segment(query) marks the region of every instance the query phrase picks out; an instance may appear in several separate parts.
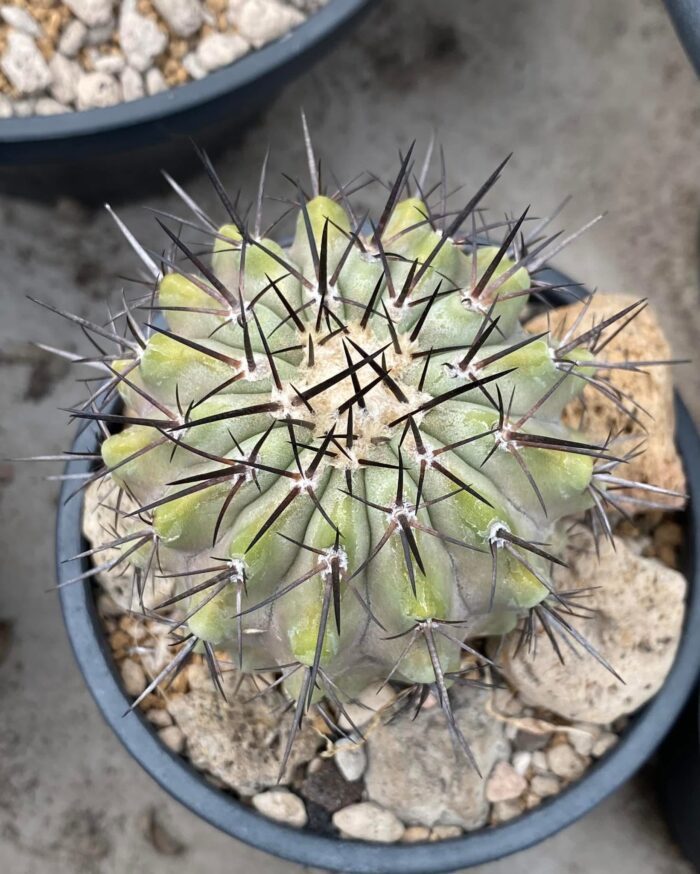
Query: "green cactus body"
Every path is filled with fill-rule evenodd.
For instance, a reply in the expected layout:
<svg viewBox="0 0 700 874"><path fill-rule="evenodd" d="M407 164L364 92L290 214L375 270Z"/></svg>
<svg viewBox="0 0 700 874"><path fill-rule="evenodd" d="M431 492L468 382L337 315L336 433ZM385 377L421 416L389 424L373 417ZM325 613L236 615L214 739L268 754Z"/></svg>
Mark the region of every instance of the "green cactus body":
<svg viewBox="0 0 700 874"><path fill-rule="evenodd" d="M474 667L474 640L540 621L549 631L567 631L568 596L553 592L552 567L566 542L566 519L588 512L607 524L602 508L612 467L621 460L560 424L563 407L590 382L596 384L596 346L604 330L626 315L629 308L588 333L571 326L563 341L528 334L520 324L530 293L545 286L531 274L538 260L521 241L525 217L504 224L502 245L481 244L476 226L478 205L499 170L456 217L435 215L419 196L399 197L409 178L406 158L376 225L357 227L342 189L335 197L302 195L293 242L286 248L247 227L227 201L231 222L203 228L213 239L211 258L195 254L168 228L167 233L185 260L169 259L166 275L134 244L158 281L155 305L165 319L144 335L130 321L134 342L113 335L124 356L105 359L124 406L124 415L79 414L125 425L102 442L105 472L136 501L145 532L119 546L140 574L155 566L178 581L177 603L184 610L191 651L230 651L248 673L280 667L285 690L298 700L299 713L326 695L336 710L369 684L392 680L423 691L432 685L450 721L448 687ZM460 226L471 218L473 234L459 237Z"/></svg>
<svg viewBox="0 0 700 874"><path fill-rule="evenodd" d="M491 246L470 252L426 223L427 207L415 197L395 203L380 235L352 238L351 220L339 202L319 195L304 203L289 250L269 240L257 241L232 224L218 229L209 277L170 273L160 280L158 301L168 328L153 332L120 389L131 415L163 424L131 425L103 442L103 457L114 478L148 511L169 571L181 573L184 593L201 583L201 571L220 560L229 573L184 598L191 633L214 646L241 652L246 670L295 663L316 670L350 697L370 680L394 679L411 684L434 683L436 657L443 675L459 672L463 639L503 630L550 596L550 559L519 544L550 541L560 519L589 507L593 459L557 442L577 440L559 423L562 406L584 386L559 368L546 339L525 335L519 320L532 281L526 270ZM405 651L408 635L439 622L459 623L449 635L433 635L434 650L417 642ZM485 288L473 293L488 270Z"/></svg>

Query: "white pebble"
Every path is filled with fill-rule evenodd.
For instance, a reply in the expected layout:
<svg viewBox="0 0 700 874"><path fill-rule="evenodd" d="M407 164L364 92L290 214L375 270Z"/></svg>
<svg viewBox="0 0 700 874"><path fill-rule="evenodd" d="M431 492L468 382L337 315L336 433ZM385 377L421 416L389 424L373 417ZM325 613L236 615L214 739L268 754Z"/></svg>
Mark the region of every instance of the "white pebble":
<svg viewBox="0 0 700 874"><path fill-rule="evenodd" d="M62 32L57 47L59 53L67 57L74 57L84 45L87 33L87 28L85 24L78 19L72 19L65 27Z"/></svg>
<svg viewBox="0 0 700 874"><path fill-rule="evenodd" d="M89 27L93 27L105 24L112 18L112 0L64 0L65 5L81 20Z"/></svg>
<svg viewBox="0 0 700 874"><path fill-rule="evenodd" d="M47 97L37 98L35 105L35 114L44 116L62 114L71 111L69 107L66 106L54 99Z"/></svg>
<svg viewBox="0 0 700 874"><path fill-rule="evenodd" d="M66 105L71 103L75 100L78 82L83 74L82 70L78 63L71 60L56 52L49 63L52 79L50 90L51 95L60 103Z"/></svg>
<svg viewBox="0 0 700 874"><path fill-rule="evenodd" d="M185 737L181 729L175 725L172 725L162 728L158 732L158 736L165 745L174 752L178 754L184 750L185 742Z"/></svg>
<svg viewBox="0 0 700 874"><path fill-rule="evenodd" d="M153 4L172 32L180 37L189 37L199 30L204 20L202 4L198 0L153 0Z"/></svg>
<svg viewBox="0 0 700 874"><path fill-rule="evenodd" d="M247 42L237 34L216 32L208 35L201 40L196 50L196 56L202 67L207 71L212 71L229 64L246 54L250 50Z"/></svg>
<svg viewBox="0 0 700 874"><path fill-rule="evenodd" d="M130 696L134 698L141 694L147 683L145 674L140 664L131 659L127 658L122 661L120 668L120 672L125 691Z"/></svg>
<svg viewBox="0 0 700 874"><path fill-rule="evenodd" d="M7 77L12 85L23 95L32 94L47 88L51 82L51 73L45 60L32 37L16 30L10 29L7 34L7 45L0 61L0 68Z"/></svg>
<svg viewBox="0 0 700 874"><path fill-rule="evenodd" d="M304 21L304 15L297 10L281 4L276 0L245 0L241 3L235 0L229 6L228 20L235 26L239 33L255 47L259 48L268 43L281 37Z"/></svg>
<svg viewBox="0 0 700 874"><path fill-rule="evenodd" d="M204 78L207 74L207 70L203 66L200 61L195 52L189 52L182 60L182 66L191 78L197 80Z"/></svg>
<svg viewBox="0 0 700 874"><path fill-rule="evenodd" d="M345 835L352 838L375 842L395 842L400 840L404 833L404 827L400 820L391 812L372 802L361 802L342 809L333 814L332 823Z"/></svg>
<svg viewBox="0 0 700 874"><path fill-rule="evenodd" d="M524 776L527 772L530 766L532 759L532 754L526 751L519 751L513 755L511 764L518 775Z"/></svg>
<svg viewBox="0 0 700 874"><path fill-rule="evenodd" d="M0 94L0 119L12 117L13 113L13 105L11 100L4 94Z"/></svg>
<svg viewBox="0 0 700 874"><path fill-rule="evenodd" d="M145 77L146 92L150 96L161 92L167 90L167 83L161 71L157 68L152 68L146 72Z"/></svg>
<svg viewBox="0 0 700 874"><path fill-rule="evenodd" d="M307 813L302 799L286 789L281 788L267 791L254 796L252 800L253 806L260 812L271 819L296 827L303 827L307 821Z"/></svg>
<svg viewBox="0 0 700 874"><path fill-rule="evenodd" d="M126 67L121 74L120 79L124 101L129 101L141 98L145 93L143 78L139 72L130 67Z"/></svg>
<svg viewBox="0 0 700 874"><path fill-rule="evenodd" d="M119 23L119 42L130 66L142 72L148 69L152 64L155 58L163 52L168 42L168 37L158 26L154 21L140 14L137 9L136 0L123 0L121 7Z"/></svg>
<svg viewBox="0 0 700 874"><path fill-rule="evenodd" d="M124 69L126 65L123 55L119 54L101 54L93 49L90 51L95 53L91 60L95 71L108 73L114 75L121 73Z"/></svg>
<svg viewBox="0 0 700 874"><path fill-rule="evenodd" d="M25 9L9 5L4 5L0 7L0 15L5 22L12 27L33 37L38 37L42 35L42 28L33 16Z"/></svg>
<svg viewBox="0 0 700 874"><path fill-rule="evenodd" d="M14 103L14 115L18 117L28 117L35 114L35 99L25 99L23 100L16 100Z"/></svg>
<svg viewBox="0 0 700 874"><path fill-rule="evenodd" d="M365 749L362 744L356 744L350 739L342 738L335 745L335 754L334 759L338 769L347 781L352 782L359 780L364 774L367 764L367 757Z"/></svg>

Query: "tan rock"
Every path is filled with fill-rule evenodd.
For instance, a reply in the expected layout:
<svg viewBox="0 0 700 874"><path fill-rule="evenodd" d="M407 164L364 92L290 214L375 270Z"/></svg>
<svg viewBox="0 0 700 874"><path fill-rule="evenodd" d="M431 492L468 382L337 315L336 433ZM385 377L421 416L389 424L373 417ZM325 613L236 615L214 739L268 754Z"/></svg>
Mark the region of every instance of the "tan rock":
<svg viewBox="0 0 700 874"><path fill-rule="evenodd" d="M463 834L463 830L459 826L443 825L442 826L438 825L431 830L429 840L432 842L457 838Z"/></svg>
<svg viewBox="0 0 700 874"><path fill-rule="evenodd" d="M120 665L120 670L123 686L127 694L133 698L138 697L147 685L146 676L140 664L129 658L125 658Z"/></svg>
<svg viewBox="0 0 700 874"><path fill-rule="evenodd" d="M585 424L588 433L594 440L605 441L610 433L624 432L625 442L619 446L625 450L630 450L641 441L646 441L646 450L631 461L616 468L616 475L631 480L646 483L685 493L685 475L674 442L674 419L672 368L668 366L654 366L640 373L624 370L598 371L609 379L610 385L632 398L649 413L639 413L638 418L648 430L648 434L594 388L587 386L583 394L586 409ZM667 360L672 358L670 346L652 310L648 308L640 313L629 326L608 343L599 357L608 362ZM583 331L638 300L635 296L619 294L597 294L578 328ZM572 324L582 305L574 304L558 309L552 319L552 331L555 336ZM564 421L578 428L582 410L581 401L575 400L565 410ZM548 329L546 315L540 315L529 321L526 326L529 331L537 333ZM684 505L683 499L655 495L655 500L677 508ZM631 513L644 508L629 503L626 507ZM648 493L641 491L628 493L635 497L649 497Z"/></svg>
<svg viewBox="0 0 700 874"><path fill-rule="evenodd" d="M410 714L402 715L387 725L380 725L367 734L368 767L365 773L365 784L368 798L395 812L405 824L459 826L467 830L479 828L488 818L489 804L486 798L486 782L461 754L456 758L441 708L422 711L414 721ZM509 745L504 736L503 722L493 719L484 709L490 693L460 686L450 692L457 724L468 741L479 767L485 776L490 773L496 761L508 757ZM420 755L411 755L409 750L420 750Z"/></svg>
<svg viewBox="0 0 700 874"><path fill-rule="evenodd" d="M190 758L195 766L212 774L226 785L247 796L255 795L263 789L276 785L287 738L292 722L292 714L286 713L282 716L273 708L277 701L269 701L265 698L249 699L253 688L245 684L236 692L234 679L227 674L224 681L228 702L215 691L203 688L193 690L186 694L174 696L168 701L168 709L185 736ZM313 757L319 745L319 737L305 724L296 737L289 760L287 775Z"/></svg>
<svg viewBox="0 0 700 874"><path fill-rule="evenodd" d="M409 826L404 832L401 840L405 843L414 843L426 841L430 838L431 830L424 826Z"/></svg>
<svg viewBox="0 0 700 874"><path fill-rule="evenodd" d="M584 773L586 766L586 760L577 754L573 748L564 742L550 748L547 753L547 757L548 765L552 773L561 778L568 781L577 779Z"/></svg>
<svg viewBox="0 0 700 874"><path fill-rule="evenodd" d="M581 531L567 550L568 567L555 570L556 585L562 591L593 587L585 601L586 607L596 612L589 618L567 617L569 621L614 668L625 682L620 682L594 658L579 648L583 657L565 657L562 664L540 628L535 650L523 647L516 653L519 635L514 633L506 638L500 657L505 675L527 703L548 709L568 719L606 725L642 706L662 685L673 661L682 629L686 580L681 574L656 560L635 555L623 539L615 538L615 550L607 543L600 543L600 561L596 560L592 535Z"/></svg>

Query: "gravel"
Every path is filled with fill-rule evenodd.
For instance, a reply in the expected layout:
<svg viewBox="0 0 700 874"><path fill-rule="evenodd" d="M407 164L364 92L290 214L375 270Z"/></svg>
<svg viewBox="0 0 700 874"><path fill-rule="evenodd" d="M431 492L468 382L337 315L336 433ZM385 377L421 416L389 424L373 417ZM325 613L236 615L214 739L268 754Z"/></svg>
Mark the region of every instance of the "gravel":
<svg viewBox="0 0 700 874"><path fill-rule="evenodd" d="M205 76L284 36L329 0L194 0L67 0L57 6L0 4L0 118L33 114L45 114L102 108L156 94Z"/></svg>

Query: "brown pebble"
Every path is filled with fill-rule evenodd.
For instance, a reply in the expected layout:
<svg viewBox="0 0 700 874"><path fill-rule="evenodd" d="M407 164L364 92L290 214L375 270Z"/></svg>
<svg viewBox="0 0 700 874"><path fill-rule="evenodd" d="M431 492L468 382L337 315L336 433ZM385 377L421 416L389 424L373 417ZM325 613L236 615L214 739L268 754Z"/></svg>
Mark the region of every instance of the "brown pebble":
<svg viewBox="0 0 700 874"><path fill-rule="evenodd" d="M172 725L173 720L166 708L152 708L146 712L146 718L155 726L159 728L165 728Z"/></svg>
<svg viewBox="0 0 700 874"><path fill-rule="evenodd" d="M461 836L463 833L462 827L451 825L437 825L432 828L429 839L432 842L456 838Z"/></svg>
<svg viewBox="0 0 700 874"><path fill-rule="evenodd" d="M405 830L401 840L405 843L415 843L429 840L432 831L427 827L423 826L409 826Z"/></svg>
<svg viewBox="0 0 700 874"><path fill-rule="evenodd" d="M125 691L129 695L134 698L138 697L147 685L146 677L142 667L139 663L130 658L125 658L120 665L120 671Z"/></svg>
<svg viewBox="0 0 700 874"><path fill-rule="evenodd" d="M494 803L512 800L519 797L527 788L527 780L515 770L509 762L501 761L496 763L487 781L485 792L488 801Z"/></svg>

